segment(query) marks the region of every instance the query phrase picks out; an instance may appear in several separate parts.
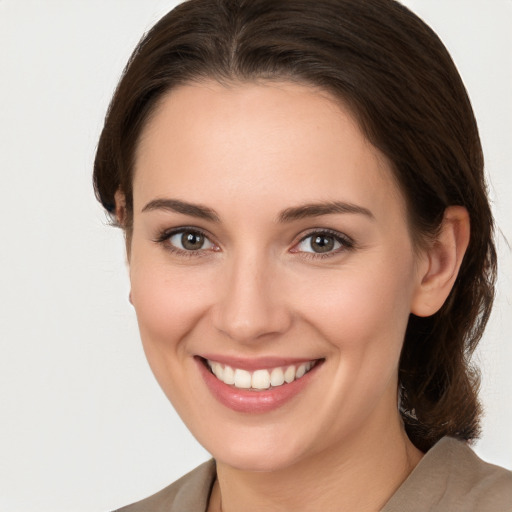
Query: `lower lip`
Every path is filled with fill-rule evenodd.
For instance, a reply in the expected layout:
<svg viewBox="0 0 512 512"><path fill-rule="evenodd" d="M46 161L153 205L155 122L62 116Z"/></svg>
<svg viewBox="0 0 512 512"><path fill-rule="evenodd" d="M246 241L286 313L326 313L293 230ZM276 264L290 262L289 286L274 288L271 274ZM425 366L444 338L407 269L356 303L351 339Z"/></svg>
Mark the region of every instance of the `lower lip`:
<svg viewBox="0 0 512 512"><path fill-rule="evenodd" d="M206 366L203 359L195 358L202 376L209 390L218 401L225 406L237 412L248 413L265 413L276 409L284 405L301 392L310 382L321 365L323 361L319 361L311 370L302 377L288 384L284 384L277 387L262 391L257 391L237 388L226 384L215 377Z"/></svg>

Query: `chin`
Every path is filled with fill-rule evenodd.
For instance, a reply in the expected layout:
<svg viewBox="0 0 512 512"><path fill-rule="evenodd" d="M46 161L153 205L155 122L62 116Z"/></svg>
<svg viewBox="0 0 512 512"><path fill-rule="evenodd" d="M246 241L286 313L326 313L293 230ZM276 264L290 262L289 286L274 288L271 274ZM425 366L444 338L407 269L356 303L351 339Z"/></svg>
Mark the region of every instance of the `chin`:
<svg viewBox="0 0 512 512"><path fill-rule="evenodd" d="M305 456L303 445L296 440L290 439L285 440L272 436L256 435L247 436L240 436L234 438L230 436L222 442L211 442L204 445L217 462L242 471L253 472L274 472L288 468L296 463Z"/></svg>
<svg viewBox="0 0 512 512"><path fill-rule="evenodd" d="M289 454L270 454L257 449L252 451L231 451L228 453L221 453L218 457L214 457L216 461L241 471L250 472L276 472L290 467L298 460Z"/></svg>

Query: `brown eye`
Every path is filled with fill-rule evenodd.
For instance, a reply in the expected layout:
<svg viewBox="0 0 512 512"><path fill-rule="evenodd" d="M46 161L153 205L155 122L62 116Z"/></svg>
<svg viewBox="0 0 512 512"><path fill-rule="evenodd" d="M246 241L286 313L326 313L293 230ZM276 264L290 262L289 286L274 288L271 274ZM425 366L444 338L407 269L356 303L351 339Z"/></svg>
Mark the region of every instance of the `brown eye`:
<svg viewBox="0 0 512 512"><path fill-rule="evenodd" d="M319 235L311 237L310 242L310 246L313 251L319 253L323 253L332 251L334 249L336 241L332 235Z"/></svg>
<svg viewBox="0 0 512 512"><path fill-rule="evenodd" d="M184 249L191 250L197 250L202 248L205 239L203 235L196 233L183 233L181 237L181 243Z"/></svg>
<svg viewBox="0 0 512 512"><path fill-rule="evenodd" d="M336 253L343 249L348 249L353 247L353 243L349 238L342 234L337 234L319 231L320 232L315 232L303 238L297 245L293 252L300 252L313 254L323 254Z"/></svg>
<svg viewBox="0 0 512 512"><path fill-rule="evenodd" d="M211 249L215 246L204 234L198 231L190 230L182 230L175 233L167 238L170 244L178 249L185 251L195 251Z"/></svg>

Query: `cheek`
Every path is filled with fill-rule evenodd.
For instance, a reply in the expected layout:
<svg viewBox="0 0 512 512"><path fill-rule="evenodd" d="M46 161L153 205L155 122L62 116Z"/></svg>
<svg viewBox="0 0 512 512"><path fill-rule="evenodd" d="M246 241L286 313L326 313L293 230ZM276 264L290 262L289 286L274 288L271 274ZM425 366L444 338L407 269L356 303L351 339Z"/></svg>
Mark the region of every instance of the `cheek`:
<svg viewBox="0 0 512 512"><path fill-rule="evenodd" d="M131 261L130 272L132 302L136 311L143 344L148 353L148 348L159 350L179 347L180 342L197 323L207 309L209 301L209 288L199 266L194 270L187 268L176 266L171 267L154 258L144 258L135 254Z"/></svg>
<svg viewBox="0 0 512 512"><path fill-rule="evenodd" d="M324 280L318 276L314 293L309 293L310 300L302 305L302 316L313 329L317 336L328 343L332 371L330 388L326 392L324 403L317 403L319 413L331 418L331 430L335 436L340 428L350 429L382 402L384 395L388 406L395 398L399 360L410 309L409 291L413 280L406 267L388 267L389 272L384 272L375 264L372 270L359 271L341 272ZM337 414L340 409L345 411L344 415ZM298 294L305 297L305 289Z"/></svg>
<svg viewBox="0 0 512 512"><path fill-rule="evenodd" d="M142 345L149 365L159 385L181 415L185 415L189 405L189 390L186 383L191 370L190 346L187 342L192 332L196 328L208 307L208 289L200 272L164 264L152 258L140 259L138 255L132 258L130 266L131 292L133 305L136 311Z"/></svg>
<svg viewBox="0 0 512 512"><path fill-rule="evenodd" d="M412 273L407 271L407 266L374 265L366 266L360 270L346 268L339 272L330 272L317 277L314 288L304 283L304 288L308 288L308 292L299 290L295 297L308 297L301 306L305 318L338 350L364 353L369 347L375 347L373 353L378 357L390 349L395 354L400 350L410 311L410 292L412 281Z"/></svg>

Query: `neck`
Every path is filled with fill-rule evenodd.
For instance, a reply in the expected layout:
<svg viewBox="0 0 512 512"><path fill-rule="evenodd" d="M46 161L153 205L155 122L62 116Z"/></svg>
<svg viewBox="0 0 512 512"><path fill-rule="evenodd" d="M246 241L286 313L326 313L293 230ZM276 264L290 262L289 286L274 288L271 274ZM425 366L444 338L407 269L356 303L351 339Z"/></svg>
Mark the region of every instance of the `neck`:
<svg viewBox="0 0 512 512"><path fill-rule="evenodd" d="M397 415L396 422L388 422L388 428L379 432L358 432L349 439L344 439L339 445L301 460L291 466L271 472L253 472L239 470L217 461L217 478L210 501L209 512L233 512L241 510L252 512L264 510L270 512L321 510L325 512L358 511L363 512L380 510L390 498L423 456L410 442Z"/></svg>

